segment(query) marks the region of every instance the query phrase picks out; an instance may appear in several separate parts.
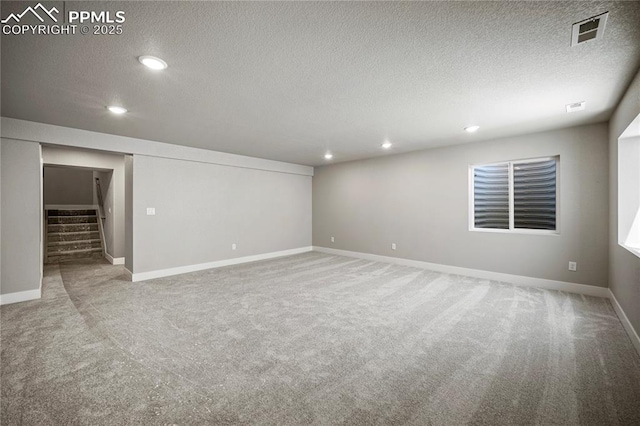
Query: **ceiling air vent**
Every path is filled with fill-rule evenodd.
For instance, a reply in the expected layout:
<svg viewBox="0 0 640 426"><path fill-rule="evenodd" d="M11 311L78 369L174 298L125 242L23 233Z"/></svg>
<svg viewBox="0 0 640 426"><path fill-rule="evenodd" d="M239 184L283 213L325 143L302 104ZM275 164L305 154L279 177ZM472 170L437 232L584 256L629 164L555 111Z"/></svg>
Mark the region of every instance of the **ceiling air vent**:
<svg viewBox="0 0 640 426"><path fill-rule="evenodd" d="M606 12L577 23L573 24L572 29L572 39L571 46L575 46L589 41L602 38L609 12Z"/></svg>
<svg viewBox="0 0 640 426"><path fill-rule="evenodd" d="M579 102L566 105L566 112L569 113L584 110L586 106L586 101L581 101L583 102Z"/></svg>

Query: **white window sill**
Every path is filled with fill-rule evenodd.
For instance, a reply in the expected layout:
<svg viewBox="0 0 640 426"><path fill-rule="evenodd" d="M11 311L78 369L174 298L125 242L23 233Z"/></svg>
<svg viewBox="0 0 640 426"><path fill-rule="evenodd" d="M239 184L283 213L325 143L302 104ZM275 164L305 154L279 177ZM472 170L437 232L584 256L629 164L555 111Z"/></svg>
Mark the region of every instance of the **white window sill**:
<svg viewBox="0 0 640 426"><path fill-rule="evenodd" d="M629 251L633 254L638 257L640 257L640 248L636 247L629 246L621 243L619 243L620 246Z"/></svg>
<svg viewBox="0 0 640 426"><path fill-rule="evenodd" d="M520 229L501 229L479 228L470 228L469 231L476 232L494 233L511 234L539 235L558 236L560 235L560 232L556 230L542 230Z"/></svg>

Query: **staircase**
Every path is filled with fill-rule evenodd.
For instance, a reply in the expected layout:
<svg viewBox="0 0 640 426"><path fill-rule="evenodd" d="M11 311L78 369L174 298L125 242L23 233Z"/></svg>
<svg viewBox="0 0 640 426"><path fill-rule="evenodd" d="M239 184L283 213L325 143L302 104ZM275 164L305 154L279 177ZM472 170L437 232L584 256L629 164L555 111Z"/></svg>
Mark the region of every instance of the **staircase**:
<svg viewBox="0 0 640 426"><path fill-rule="evenodd" d="M96 210L59 210L46 210L47 237L46 263L55 263L87 258L103 258L103 250Z"/></svg>

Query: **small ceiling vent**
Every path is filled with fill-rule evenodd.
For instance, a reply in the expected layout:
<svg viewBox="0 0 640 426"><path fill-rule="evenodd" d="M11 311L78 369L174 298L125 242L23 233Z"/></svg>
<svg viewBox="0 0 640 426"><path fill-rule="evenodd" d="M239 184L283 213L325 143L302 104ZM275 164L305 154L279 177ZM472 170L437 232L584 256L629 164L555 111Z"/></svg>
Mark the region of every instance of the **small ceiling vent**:
<svg viewBox="0 0 640 426"><path fill-rule="evenodd" d="M565 105L566 111L568 113L584 110L586 106L586 101L581 101L583 102L579 102Z"/></svg>
<svg viewBox="0 0 640 426"><path fill-rule="evenodd" d="M590 41L602 38L603 36L605 27L609 12L605 12L572 25L572 39L571 46L575 46Z"/></svg>

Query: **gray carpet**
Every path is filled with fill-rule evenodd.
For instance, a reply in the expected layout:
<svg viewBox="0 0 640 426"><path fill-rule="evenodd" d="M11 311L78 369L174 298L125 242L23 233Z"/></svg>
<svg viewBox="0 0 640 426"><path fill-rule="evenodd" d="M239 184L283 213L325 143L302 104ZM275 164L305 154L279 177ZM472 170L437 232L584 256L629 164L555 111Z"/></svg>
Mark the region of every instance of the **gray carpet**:
<svg viewBox="0 0 640 426"><path fill-rule="evenodd" d="M604 299L515 286L418 269L316 253L305 254L137 283L126 282L121 267L93 262L47 266L43 300L1 307L1 425L84 424L305 424L520 425L529 424L640 425L640 360L608 301Z"/></svg>

